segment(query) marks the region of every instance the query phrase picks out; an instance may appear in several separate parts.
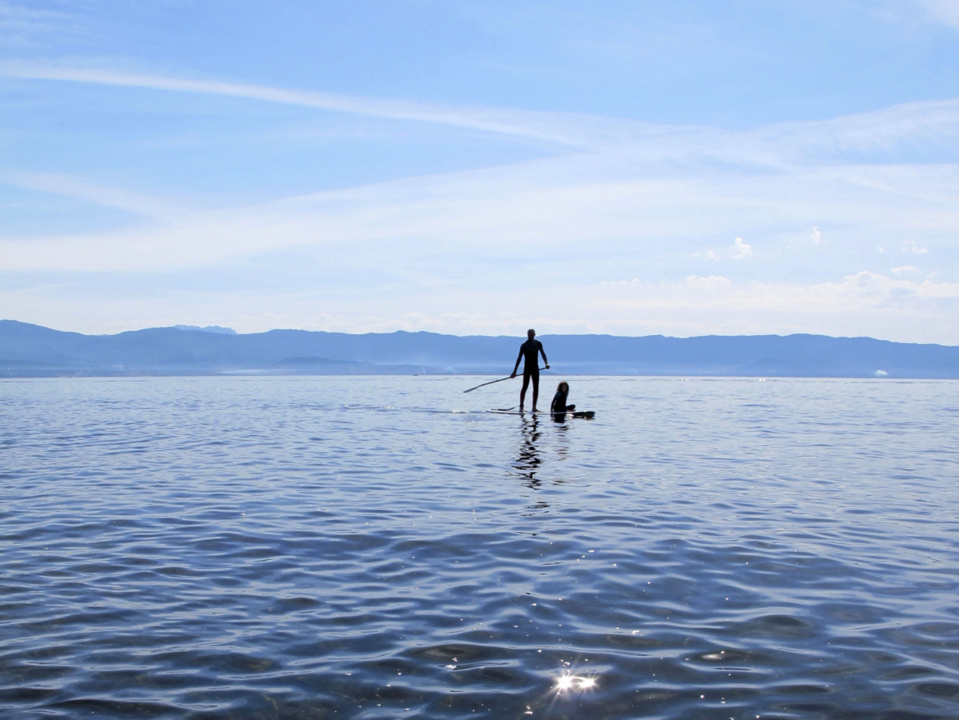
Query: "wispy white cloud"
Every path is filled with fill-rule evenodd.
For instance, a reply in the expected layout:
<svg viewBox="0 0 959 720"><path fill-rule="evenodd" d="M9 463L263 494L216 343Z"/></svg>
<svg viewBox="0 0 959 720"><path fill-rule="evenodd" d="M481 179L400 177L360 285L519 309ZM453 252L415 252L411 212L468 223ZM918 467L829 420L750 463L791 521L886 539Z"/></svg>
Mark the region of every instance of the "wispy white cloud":
<svg viewBox="0 0 959 720"><path fill-rule="evenodd" d="M178 203L139 197L95 185L85 186L75 178L44 178L33 186L137 212L157 222L152 226L42 238L0 238L0 262L6 269L81 271L200 267L232 258L286 248L415 240L443 244L452 251L515 253L517 248L565 260L588 240L596 257L607 258L612 269L628 258L649 258L675 266L694 255L717 260L747 257L754 244L742 238L763 238L763 249L788 241L787 227L808 227L804 219L814 215L830 225L847 248L901 247L913 254L922 254L926 244L904 243L902 236L937 237L944 243L959 229L959 211L950 200L930 201L930 194L959 195L959 174L928 165L921 173L910 167L876 169L883 177L881 188L860 182L871 170L854 166L823 170L811 168L770 175L712 175L692 172L665 180L622 177L619 169L608 174L588 160L571 156L491 169L413 178L238 207L184 210ZM712 238L723 235L741 238L725 252Z"/></svg>
<svg viewBox="0 0 959 720"><path fill-rule="evenodd" d="M949 141L959 135L959 99L909 102L874 111L839 117L823 121L792 122L772 125L755 132L755 136L788 152L789 157L799 158L811 156L814 160L841 158L844 154L895 150L905 144L912 146L928 143L938 144Z"/></svg>
<svg viewBox="0 0 959 720"><path fill-rule="evenodd" d="M106 274L191 273L297 252L353 284L367 282L370 273L402 280L404 295L379 295L377 302L342 298L313 281L282 291L229 291L204 297L208 315L196 316L185 299L174 321L198 324L231 324L230 307L253 331L279 325L360 330L408 328L458 332L498 332L515 321L570 332L672 333L805 331L844 334L862 317L862 332L888 338L893 321L902 340L949 334L959 343L959 327L944 328L943 312L957 309L957 285L921 276L904 256L860 273L862 258L880 246L895 254L924 255L930 247L959 252L959 166L863 158L871 152L894 153L919 143L950 146L959 140L959 101L919 103L824 122L779 124L737 133L702 127L659 126L572 115L388 101L239 84L103 71L6 64L0 73L22 78L227 96L398 120L440 124L553 144L553 157L484 169L417 177L223 208L195 206L192 201L146 197L77 177L12 171L0 180L134 213L141 219L134 227L32 238L0 236L0 264L6 271ZM759 266L777 269L830 252L830 265L809 263L806 284L768 281ZM0 310L24 306L26 290L0 295ZM33 295L28 306L37 308L65 306ZM140 303L141 317L149 317L150 300L129 300L128 308ZM455 292L440 292L447 278L458 278ZM635 282L617 282L644 272Z"/></svg>
<svg viewBox="0 0 959 720"><path fill-rule="evenodd" d="M959 5L953 0L917 0L922 7L936 20L945 24L959 29Z"/></svg>
<svg viewBox="0 0 959 720"><path fill-rule="evenodd" d="M945 144L959 139L959 99L913 102L830 120L780 123L738 133L708 127L659 125L580 114L530 111L501 108L393 100L238 83L127 72L99 68L3 60L0 64L0 76L231 97L314 108L319 110L460 127L597 152L615 152L621 161L637 162L692 161L705 164L726 163L739 169L779 168L795 163L835 162L846 155L895 150L905 144L911 147L924 143Z"/></svg>
<svg viewBox="0 0 959 720"><path fill-rule="evenodd" d="M475 106L447 105L436 103L410 102L199 79L192 79L77 67L17 62L0 62L0 76L37 80L81 83L188 93L215 95L314 108L320 110L445 125L527 138L533 140L575 147L590 147L602 142L626 137L645 126L639 123L608 120L587 115L561 114Z"/></svg>
<svg viewBox="0 0 959 720"><path fill-rule="evenodd" d="M182 217L188 211L184 203L148 197L120 189L102 186L80 178L60 174L44 173L22 173L0 172L0 183L24 189L76 199L96 205L125 211L155 221L167 223L178 217Z"/></svg>
<svg viewBox="0 0 959 720"><path fill-rule="evenodd" d="M22 3L18 3L0 0L0 35L5 51L29 49L43 43L45 39L53 35L60 36L67 32L72 33L77 30L73 20L68 14L48 9L42 9Z"/></svg>

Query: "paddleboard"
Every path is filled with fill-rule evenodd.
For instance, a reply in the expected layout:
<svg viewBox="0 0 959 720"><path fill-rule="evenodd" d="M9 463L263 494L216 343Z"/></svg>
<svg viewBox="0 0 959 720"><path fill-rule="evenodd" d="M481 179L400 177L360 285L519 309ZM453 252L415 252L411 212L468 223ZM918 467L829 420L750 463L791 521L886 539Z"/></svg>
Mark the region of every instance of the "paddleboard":
<svg viewBox="0 0 959 720"><path fill-rule="evenodd" d="M551 415L558 418L565 416L569 416L574 418L591 419L595 418L595 411L570 411L563 413L549 413L545 411L537 411L537 415ZM524 415L531 411L521 411L510 409L501 409L493 408L486 412L497 414Z"/></svg>

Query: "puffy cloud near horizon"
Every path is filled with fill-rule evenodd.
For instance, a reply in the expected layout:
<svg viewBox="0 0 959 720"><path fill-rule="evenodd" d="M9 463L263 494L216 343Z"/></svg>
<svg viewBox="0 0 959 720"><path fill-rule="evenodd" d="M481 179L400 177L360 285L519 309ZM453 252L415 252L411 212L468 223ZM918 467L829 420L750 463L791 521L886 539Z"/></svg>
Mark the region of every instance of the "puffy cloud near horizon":
<svg viewBox="0 0 959 720"><path fill-rule="evenodd" d="M97 334L172 325L179 319L193 325L209 315L232 317L231 329L244 333L283 328L353 332L427 331L458 335L523 335L522 325L535 325L541 334L571 334L660 335L675 336L815 333L836 336L868 336L905 342L932 343L932 336L959 332L959 283L936 281L908 267L887 275L864 270L836 281L807 285L785 282L736 281L722 275L692 276L676 281L613 281L567 286L564 293L529 295L520 288L490 290L470 286L461 289L453 301L421 290L393 301L390 315L384 316L378 298L365 297L363 292L331 299L318 305L312 295L275 288L242 295L195 288L189 293L175 293L158 314L151 282L138 297L107 287L66 305L72 295L67 281L54 288L23 288L9 294L21 303L36 304L49 327ZM92 315L109 303L116 306L108 325ZM502 301L508 309L494 315L482 309ZM890 326L909 328L891 337L887 331Z"/></svg>

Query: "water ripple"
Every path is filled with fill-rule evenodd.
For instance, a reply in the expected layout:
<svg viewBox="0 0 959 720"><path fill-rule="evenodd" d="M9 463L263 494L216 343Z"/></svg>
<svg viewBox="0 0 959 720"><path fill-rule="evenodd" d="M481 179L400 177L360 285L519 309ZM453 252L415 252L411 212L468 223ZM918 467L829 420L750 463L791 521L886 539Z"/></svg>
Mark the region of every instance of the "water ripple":
<svg viewBox="0 0 959 720"><path fill-rule="evenodd" d="M575 390L601 411L591 423L465 412L459 378L185 378L3 382L0 532L0 713L8 717L209 718L581 717L612 718L947 718L959 708L959 559L954 437L939 419L959 405L956 383L578 379Z"/></svg>

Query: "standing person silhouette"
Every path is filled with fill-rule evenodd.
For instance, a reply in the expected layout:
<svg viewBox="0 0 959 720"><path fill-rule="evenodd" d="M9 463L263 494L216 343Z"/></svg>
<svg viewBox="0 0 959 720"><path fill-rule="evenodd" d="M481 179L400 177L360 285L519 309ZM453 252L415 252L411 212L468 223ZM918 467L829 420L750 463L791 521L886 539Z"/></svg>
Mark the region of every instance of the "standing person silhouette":
<svg viewBox="0 0 959 720"><path fill-rule="evenodd" d="M535 331L531 328L528 332L528 340L521 345L511 378L516 376L520 360L524 359L523 382L520 397L520 413L524 410L525 397L531 378L533 383L533 390L532 411L536 413L539 389L539 378L538 355L542 354L546 370L550 368L541 342L535 339Z"/></svg>

